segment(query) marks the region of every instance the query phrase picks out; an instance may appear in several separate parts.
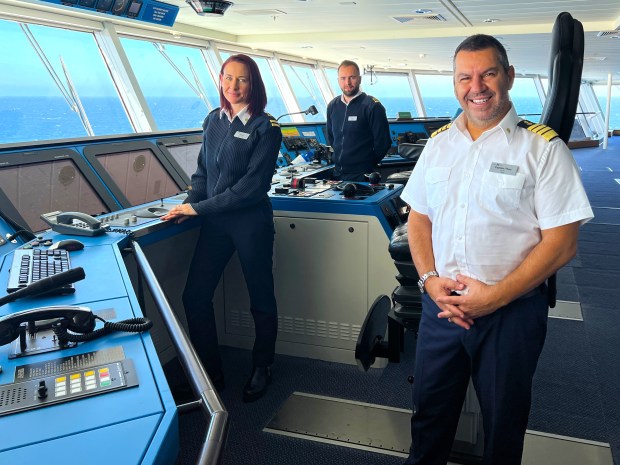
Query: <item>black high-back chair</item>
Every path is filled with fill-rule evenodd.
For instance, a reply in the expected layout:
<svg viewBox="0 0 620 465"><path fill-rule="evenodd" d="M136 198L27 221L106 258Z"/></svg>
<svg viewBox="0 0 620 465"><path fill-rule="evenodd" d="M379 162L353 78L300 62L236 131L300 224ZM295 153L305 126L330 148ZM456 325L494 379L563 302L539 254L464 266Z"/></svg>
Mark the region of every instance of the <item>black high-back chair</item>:
<svg viewBox="0 0 620 465"><path fill-rule="evenodd" d="M563 11L556 19L552 32L552 42L550 56L550 64L547 96L545 102L539 122L552 128L564 142L568 143L575 120L582 74L584 49L584 33L582 24L568 13ZM555 307L557 291L556 275L555 274L547 280L548 287L549 303L550 308Z"/></svg>
<svg viewBox="0 0 620 465"><path fill-rule="evenodd" d="M584 33L582 24L567 12L558 14L552 32L552 40L550 56L550 64L547 96L539 122L548 126L555 130L564 142L568 143L574 123L578 101L583 64L584 46Z"/></svg>

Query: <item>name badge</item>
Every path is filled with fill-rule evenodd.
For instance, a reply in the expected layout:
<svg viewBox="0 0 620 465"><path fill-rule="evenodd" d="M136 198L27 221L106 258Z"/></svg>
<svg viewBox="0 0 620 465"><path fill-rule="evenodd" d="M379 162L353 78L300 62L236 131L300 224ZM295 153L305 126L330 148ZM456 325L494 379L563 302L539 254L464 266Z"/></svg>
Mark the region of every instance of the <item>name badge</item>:
<svg viewBox="0 0 620 465"><path fill-rule="evenodd" d="M348 121L357 121L357 116L349 116L348 119Z"/></svg>
<svg viewBox="0 0 620 465"><path fill-rule="evenodd" d="M515 176L518 170L518 165L513 165L505 164L497 162L492 162L489 170L490 172Z"/></svg>
<svg viewBox="0 0 620 465"><path fill-rule="evenodd" d="M246 140L250 135L249 133L241 132L242 131L237 131L234 135L234 137Z"/></svg>

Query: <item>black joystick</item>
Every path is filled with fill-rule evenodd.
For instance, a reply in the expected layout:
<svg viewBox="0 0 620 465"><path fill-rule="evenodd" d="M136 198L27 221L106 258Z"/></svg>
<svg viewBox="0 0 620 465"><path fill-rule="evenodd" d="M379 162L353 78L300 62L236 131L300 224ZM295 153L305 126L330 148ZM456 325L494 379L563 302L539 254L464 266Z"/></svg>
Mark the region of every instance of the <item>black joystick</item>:
<svg viewBox="0 0 620 465"><path fill-rule="evenodd" d="M47 397L48 389L46 385L45 380L40 380L39 383L37 390L37 398L41 399L45 399Z"/></svg>
<svg viewBox="0 0 620 465"><path fill-rule="evenodd" d="M348 183L344 186L343 190L343 194L345 198L353 198L355 197L357 192L357 188L355 184L353 183Z"/></svg>
<svg viewBox="0 0 620 465"><path fill-rule="evenodd" d="M368 177L369 183L375 185L380 183L381 181L381 176L378 172L374 172L368 175Z"/></svg>

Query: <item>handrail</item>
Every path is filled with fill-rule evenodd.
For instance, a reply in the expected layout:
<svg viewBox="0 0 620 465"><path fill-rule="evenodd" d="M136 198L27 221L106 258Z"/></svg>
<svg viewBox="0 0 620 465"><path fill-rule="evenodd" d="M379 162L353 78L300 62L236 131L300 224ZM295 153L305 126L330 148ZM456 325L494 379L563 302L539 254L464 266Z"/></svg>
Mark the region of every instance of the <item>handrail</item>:
<svg viewBox="0 0 620 465"><path fill-rule="evenodd" d="M179 360L194 392L199 398L199 403L204 412L209 416L210 420L197 463L199 465L220 465L222 458L222 451L228 431L228 414L186 334L175 315L160 286L146 256L137 242L131 241L137 265L150 291L164 323L178 354Z"/></svg>

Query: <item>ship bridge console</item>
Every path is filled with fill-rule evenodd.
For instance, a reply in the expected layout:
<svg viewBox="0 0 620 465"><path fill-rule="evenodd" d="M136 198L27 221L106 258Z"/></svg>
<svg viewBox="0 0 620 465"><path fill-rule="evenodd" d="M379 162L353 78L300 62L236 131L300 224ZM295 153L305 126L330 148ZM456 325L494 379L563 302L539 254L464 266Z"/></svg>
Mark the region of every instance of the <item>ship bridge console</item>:
<svg viewBox="0 0 620 465"><path fill-rule="evenodd" d="M4 438L0 451L0 463L19 463L24 456L68 457L68 463L108 463L117 448L101 450L101 444L113 444L123 451L125 463L172 463L178 449L177 409L162 366L178 356L218 433L225 437L226 412L185 336L186 323L181 294L201 222L192 219L179 225L162 222L160 216L184 200L203 140L199 131L106 138L0 149L0 362L0 433ZM376 295L389 293L397 286L388 249L390 234L406 217L406 205L400 200L401 184L385 184L375 177L372 183L342 183L331 180L331 167L322 124L283 127L283 141L270 192L275 224L274 276L279 312L278 353L355 364L355 344L363 321ZM214 298L221 344L251 349L254 337L247 293L238 259L232 257ZM9 289L10 273L17 273L14 261L43 254L51 277ZM154 322L150 331L99 333L106 323L146 318ZM67 293L62 269L53 269L56 252L68 257L71 270L83 270L74 275ZM206 437L204 453L216 457L222 443ZM57 335L58 326L82 336L71 342ZM395 142L403 128L394 128Z"/></svg>

